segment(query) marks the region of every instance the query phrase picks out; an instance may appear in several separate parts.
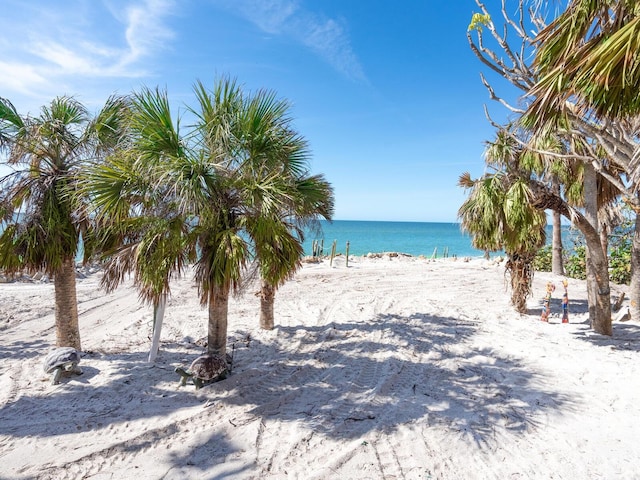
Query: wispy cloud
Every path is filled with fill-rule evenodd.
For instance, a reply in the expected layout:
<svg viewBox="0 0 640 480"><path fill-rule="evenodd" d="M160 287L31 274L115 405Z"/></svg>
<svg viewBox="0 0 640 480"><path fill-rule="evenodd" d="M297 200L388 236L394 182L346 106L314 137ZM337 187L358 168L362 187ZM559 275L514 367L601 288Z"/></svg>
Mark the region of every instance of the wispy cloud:
<svg viewBox="0 0 640 480"><path fill-rule="evenodd" d="M3 73L0 76L0 90L3 90L2 97L7 94L4 90L11 92L15 92L26 95L30 94L32 88L38 86L43 86L47 84L47 80L38 69L30 65L14 62L6 62L0 61L0 69Z"/></svg>
<svg viewBox="0 0 640 480"><path fill-rule="evenodd" d="M239 14L252 22L265 32L273 34L279 34L287 30L287 24L290 19L300 12L298 2L290 0L225 0L213 1L217 4L229 10L234 10Z"/></svg>
<svg viewBox="0 0 640 480"><path fill-rule="evenodd" d="M0 91L25 95L38 95L48 88L59 87L64 84L109 77L133 78L147 74L142 60L160 50L173 35L165 24L166 18L174 9L174 0L134 0L123 6L119 1L117 6L108 0L104 3L79 1L64 3L40 2L37 7L18 17L6 16L0 20L0 28L8 38L20 40L0 42Z"/></svg>
<svg viewBox="0 0 640 480"><path fill-rule="evenodd" d="M303 21L299 31L303 43L324 58L339 71L356 80L365 80L365 75L357 57L351 48L349 40L342 25L337 21L329 19L322 21Z"/></svg>
<svg viewBox="0 0 640 480"><path fill-rule="evenodd" d="M335 69L349 78L358 81L365 81L366 77L363 69L351 45L345 20L330 18L303 8L297 0L213 0L213 4L235 13L251 22L266 33L287 36L304 45L326 61Z"/></svg>
<svg viewBox="0 0 640 480"><path fill-rule="evenodd" d="M126 38L129 49L121 59L121 66L127 66L133 64L139 59L151 53L161 47L165 42L173 37L173 33L163 24L164 18L174 9L174 2L171 0L145 0L143 4L133 5L126 9Z"/></svg>

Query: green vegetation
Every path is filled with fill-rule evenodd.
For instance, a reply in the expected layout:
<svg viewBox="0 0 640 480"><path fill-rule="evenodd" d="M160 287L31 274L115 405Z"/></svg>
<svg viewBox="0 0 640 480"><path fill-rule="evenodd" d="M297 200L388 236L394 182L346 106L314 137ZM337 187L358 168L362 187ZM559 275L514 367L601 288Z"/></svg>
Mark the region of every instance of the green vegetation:
<svg viewBox="0 0 640 480"><path fill-rule="evenodd" d="M546 245L537 252L533 262L533 264L535 271L546 272L552 272L552 245Z"/></svg>
<svg viewBox="0 0 640 480"><path fill-rule="evenodd" d="M50 104L43 107L39 116L21 116L8 100L0 98L0 150L7 155L5 162L12 172L0 179L0 223L5 227L0 237L0 269L9 274L43 271L54 278L56 339L57 346L81 349L76 298L75 261L79 238L92 236L93 220L90 215L90 196L81 187L80 177L85 170L114 151L122 135L126 98L112 97L94 118L81 103L70 97L57 97Z"/></svg>
<svg viewBox="0 0 640 480"><path fill-rule="evenodd" d="M640 10L636 2L608 0L602 2L574 0L565 3L566 8L548 23L544 17L549 12L541 2L535 2L530 9L524 0L519 1L519 8L510 9L502 8L499 15L491 16L484 2L475 0L480 12L473 15L467 33L470 48L482 63L521 91L521 95L516 103L502 97L484 75L482 80L491 97L509 110L509 124L499 125L486 115L500 136L506 134L520 152L516 163L495 166L489 157L487 163L496 170L490 176L500 176L507 185L521 184L527 202L536 209L554 211L554 228L560 226L559 215L565 216L581 233L590 260L585 267L583 250L578 249L566 268L568 274L587 277L590 326L600 334L613 335L609 281L630 281L631 318L640 318L640 249L633 243L608 246L607 236L617 227L619 206L623 203L631 206L634 212L640 212L640 179L637 160L640 149L635 125L640 106L638 83L640 72L638 56L638 33L640 29ZM552 264L555 271L561 270L560 246L557 241ZM548 251L539 253L537 262L545 269L548 262Z"/></svg>
<svg viewBox="0 0 640 480"><path fill-rule="evenodd" d="M631 240L627 237L618 242L609 252L609 274L611 281L617 284L624 284L629 285L631 278ZM573 253L564 259L566 276L582 280L586 279L586 249L584 245L578 245L573 249ZM551 272L551 246L547 245L538 251L534 260L534 267L536 271L545 272Z"/></svg>
<svg viewBox="0 0 640 480"><path fill-rule="evenodd" d="M266 317L263 327L273 328L273 296L277 288L299 268L302 254L302 226L319 218L330 219L333 211L333 190L322 175L311 175L308 171L309 154L306 142L292 127L288 103L269 91L244 92L232 79L222 78L210 89L198 82L194 88L197 106L188 108L195 120L185 129L173 117L166 91L145 89L132 95L127 145L90 172L87 188L93 192L97 216L106 232L98 241L106 265L104 278L107 289L114 289L128 272L133 272L142 297L157 306L168 293L171 276L182 274L187 264L193 264L202 306L208 306L208 349L211 354L226 355L228 295L240 289L247 274L257 271L263 281L261 318Z"/></svg>
<svg viewBox="0 0 640 480"><path fill-rule="evenodd" d="M634 217L634 213L629 207L622 211L625 220L615 229L610 238L610 256L609 267L611 279L614 283L630 285L632 279L632 273L633 237L635 233Z"/></svg>
<svg viewBox="0 0 640 480"><path fill-rule="evenodd" d="M569 257L565 263L566 275L572 278L586 280L586 247L582 245L579 245L574 248L574 254Z"/></svg>
<svg viewBox="0 0 640 480"><path fill-rule="evenodd" d="M184 129L171 110L167 93L158 89L143 89L127 97L112 97L94 118L73 98L57 98L36 117L21 117L10 102L0 98L0 145L13 172L0 179L0 266L6 273L43 270L55 278L57 345L81 349L75 289L75 261L79 239L83 240L85 256L104 262L103 287L115 289L130 272L143 300L153 303L156 314L160 317L172 277L184 273L188 265L193 265L202 305L209 306L209 352L226 354L228 296L241 287L247 277L257 272L262 280L261 325L273 329L273 299L276 289L301 266L303 231L320 218L331 220L334 204L333 189L323 176L309 173L310 152L306 141L292 126L289 103L269 91L245 92L232 80L223 78L210 89L199 82L195 86L196 107L186 107L194 120Z"/></svg>
<svg viewBox="0 0 640 480"><path fill-rule="evenodd" d="M629 285L631 278L631 244L629 241L628 243L619 245L611 250L610 255L610 277L613 282L619 284L624 284Z"/></svg>

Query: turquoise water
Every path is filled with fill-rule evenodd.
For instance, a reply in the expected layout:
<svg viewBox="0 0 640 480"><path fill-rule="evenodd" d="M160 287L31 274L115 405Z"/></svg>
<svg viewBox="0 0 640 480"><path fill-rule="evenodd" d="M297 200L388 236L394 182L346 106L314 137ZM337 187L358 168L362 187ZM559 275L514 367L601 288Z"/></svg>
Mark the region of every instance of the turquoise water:
<svg viewBox="0 0 640 480"><path fill-rule="evenodd" d="M447 252L448 257L482 257L485 252L472 248L470 237L462 232L459 223L409 222L353 221L336 220L332 222L320 221L321 232L307 232L304 244L305 255L312 255L312 244L314 240L323 241L323 253L328 256L331 252L332 244L336 240L336 252L346 254L346 241L350 244L349 255L365 255L369 253L396 252L419 256L431 257L437 248L436 256L441 257ZM575 233L571 233L568 227L563 227L563 238L564 248L571 248L573 243L571 240ZM551 241L551 226L547 226L547 242ZM79 245L78 262L82 259L82 244ZM500 254L493 252L492 257Z"/></svg>
<svg viewBox="0 0 640 480"><path fill-rule="evenodd" d="M404 253L416 256L422 255L431 257L437 247L437 256L441 257L447 248L448 256L467 257L482 256L485 252L472 248L470 236L462 233L459 223L403 222L359 221L349 221L338 220L331 222L321 221L322 232L308 232L304 242L305 254L311 255L313 240L324 240L324 254L330 254L333 241L336 240L336 252L346 253L346 241L350 243L349 250L349 255L366 255L367 253L396 252Z"/></svg>
<svg viewBox="0 0 640 480"><path fill-rule="evenodd" d="M346 254L346 241L350 242L349 255L364 255L368 253L395 252L404 253L416 256L422 255L431 257L437 247L437 257L442 257L447 247L449 257L482 256L484 252L471 248L471 241L469 236L461 232L459 224L455 223L397 222L367 221L345 221L337 220L332 222L320 221L321 232L307 232L304 244L305 255L312 255L312 240L324 240L324 254L330 254L333 241L337 241L336 252ZM81 261L83 253L82 241L79 246L77 260Z"/></svg>

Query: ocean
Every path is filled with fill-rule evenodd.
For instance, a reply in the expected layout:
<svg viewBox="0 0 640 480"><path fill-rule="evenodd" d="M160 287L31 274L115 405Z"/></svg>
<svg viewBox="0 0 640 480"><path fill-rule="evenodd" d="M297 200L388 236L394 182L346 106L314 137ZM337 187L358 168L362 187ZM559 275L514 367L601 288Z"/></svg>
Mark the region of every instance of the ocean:
<svg viewBox="0 0 640 480"><path fill-rule="evenodd" d="M349 242L349 255L361 256L370 253L395 252L418 256L430 257L434 255L439 258L444 256L453 257L481 257L485 253L472 247L470 235L462 232L459 223L411 222L381 221L354 221L336 220L331 222L320 220L320 231L307 231L303 245L305 255L312 255L313 241L322 242L324 255L330 255L334 240L336 243L336 253L346 254L346 243ZM563 225L563 238L564 248L571 248L576 232ZM551 226L547 225L547 243L551 242ZM82 244L80 244L77 260L82 261ZM498 256L502 252L492 252L491 257Z"/></svg>
<svg viewBox="0 0 640 480"><path fill-rule="evenodd" d="M353 221L337 220L330 222L320 220L321 232L307 232L304 244L305 254L311 255L314 240L323 242L323 254L330 255L334 239L336 243L336 252L346 254L346 243L349 242L349 254L358 256L370 253L393 252L405 253L415 256L423 255L430 258L436 251L436 257L442 257L446 251L449 257L474 257L483 256L485 252L472 248L470 237L461 231L459 223L405 222L373 221Z"/></svg>

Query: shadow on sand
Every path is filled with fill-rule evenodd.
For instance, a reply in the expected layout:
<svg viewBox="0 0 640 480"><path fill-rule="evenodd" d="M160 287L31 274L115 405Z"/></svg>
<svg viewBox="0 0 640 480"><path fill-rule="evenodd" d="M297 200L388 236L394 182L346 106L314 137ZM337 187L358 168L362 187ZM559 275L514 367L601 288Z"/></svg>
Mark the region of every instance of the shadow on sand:
<svg viewBox="0 0 640 480"><path fill-rule="evenodd" d="M575 333L576 338L600 347L608 347L612 350L627 350L636 352L640 352L640 325L632 323L627 323L613 322L613 334L611 337L595 333L589 326L588 319L585 323L585 327Z"/></svg>
<svg viewBox="0 0 640 480"><path fill-rule="evenodd" d="M278 327L272 341L262 341L245 333L247 341L235 352L234 373L227 379L199 390L167 388L167 382L179 383L173 367L198 354L196 350L185 353L184 346L164 346L156 366L146 364L146 352L89 355L85 361L86 375L72 379L44 396L31 396L28 391L0 408L0 435L10 439L23 436L44 437L87 431L106 431L111 427L142 419L150 423L146 433L90 455L96 458L123 453L134 455L142 452L155 442L169 441L178 430L201 427L201 433L188 455L172 454L173 469L206 469L223 461L239 447L228 442L215 427L217 413L212 409L202 409L188 419L160 427L153 426L158 418L211 399L237 409L250 421L302 424L315 433L338 439L357 439L372 431L389 431L411 422L444 426L482 446L490 442L496 428L523 435L535 424L537 414L549 410L562 414L562 408L574 409L581 400L564 394L561 387L544 382L544 372L535 372L519 358L503 355L491 348L474 349L472 340L480 324L459 319L418 313L409 316L380 315L361 323L345 323L314 326ZM3 355L16 355L15 362L21 362L20 352L37 350L37 344L29 343L1 347ZM93 381L107 361L112 377L98 385ZM241 467L230 467L228 478L241 471Z"/></svg>

